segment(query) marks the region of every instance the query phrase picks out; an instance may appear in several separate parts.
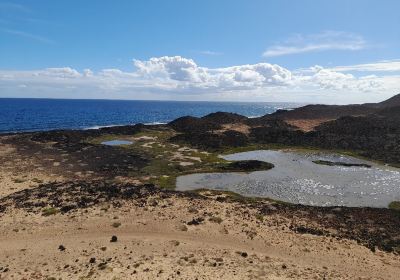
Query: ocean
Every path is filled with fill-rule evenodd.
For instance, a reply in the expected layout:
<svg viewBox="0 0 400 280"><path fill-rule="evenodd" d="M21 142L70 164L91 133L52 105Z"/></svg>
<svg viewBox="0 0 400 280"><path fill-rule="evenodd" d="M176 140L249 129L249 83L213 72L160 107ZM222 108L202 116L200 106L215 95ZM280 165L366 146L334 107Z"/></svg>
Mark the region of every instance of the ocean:
<svg viewBox="0 0 400 280"><path fill-rule="evenodd" d="M305 105L296 103L230 102L201 102L179 101L144 101L122 100L98 100L40 99L0 98L0 133L18 132L41 131L60 129L93 129L108 126L124 125L142 123L147 124L166 123L179 117L188 115L200 117L210 113L220 111L236 113L249 117L256 117L275 112L278 109L288 109Z"/></svg>

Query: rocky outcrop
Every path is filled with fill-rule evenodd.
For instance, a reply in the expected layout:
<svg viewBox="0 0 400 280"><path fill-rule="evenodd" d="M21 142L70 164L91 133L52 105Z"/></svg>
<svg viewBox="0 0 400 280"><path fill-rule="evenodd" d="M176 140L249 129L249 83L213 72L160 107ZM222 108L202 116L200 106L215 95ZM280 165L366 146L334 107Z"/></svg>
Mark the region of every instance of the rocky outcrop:
<svg viewBox="0 0 400 280"><path fill-rule="evenodd" d="M134 125L118 126L110 127L106 127L98 129L80 130L57 130L38 132L32 134L31 140L34 141L43 143L50 142L56 142L68 144L69 143L76 143L81 141L89 137L96 137L107 133L111 134L122 135L132 135L137 133L141 131L146 126L142 124L138 124Z"/></svg>
<svg viewBox="0 0 400 280"><path fill-rule="evenodd" d="M271 163L255 160L243 160L241 161L235 161L230 163L223 168L221 169L225 170L224 169L228 171L248 172L264 170L268 170L274 168L274 165Z"/></svg>
<svg viewBox="0 0 400 280"><path fill-rule="evenodd" d="M192 132L188 132L181 134L175 136L170 139L171 142L180 143L185 143L197 148L201 148L207 150L217 150L223 147L235 147L244 146L249 144L249 139L245 134L235 131L228 130L220 134L209 132L202 132L196 131Z"/></svg>
<svg viewBox="0 0 400 280"><path fill-rule="evenodd" d="M314 131L307 132L281 127L256 127L251 130L251 141L259 143L273 143L289 145L309 146L330 149L337 149L354 151L366 157L390 163L400 164L400 118L394 117L385 110L385 116L381 115L372 115L355 117L351 116L342 117L336 120L327 122L315 128ZM398 115L400 108L394 107L393 111Z"/></svg>
<svg viewBox="0 0 400 280"><path fill-rule="evenodd" d="M212 122L221 125L225 124L234 123L245 122L248 118L244 116L235 113L219 112L215 112L217 113L212 113L205 116L201 118L202 120Z"/></svg>
<svg viewBox="0 0 400 280"><path fill-rule="evenodd" d="M312 162L316 163L315 164L331 166L336 166L353 167L358 167L371 168L371 165L367 164L359 163L353 163L341 162L337 162L322 160L316 160Z"/></svg>
<svg viewBox="0 0 400 280"><path fill-rule="evenodd" d="M398 94L382 102L375 104L374 105L379 108L387 108L396 107L400 106L400 94Z"/></svg>
<svg viewBox="0 0 400 280"><path fill-rule="evenodd" d="M256 121L264 121L270 119L292 120L305 119L324 119L328 120L337 119L341 117L348 116L364 116L372 114L376 114L383 109L386 109L400 106L400 94L398 94L389 99L379 103L352 104L350 105L323 105L319 104L313 105L308 105L290 110L279 110L272 114L269 114L256 119Z"/></svg>
<svg viewBox="0 0 400 280"><path fill-rule="evenodd" d="M179 132L192 133L200 133L215 130L221 129L221 125L215 122L206 119L206 120L200 118L188 116L184 116L186 117L181 117L169 123L168 126L172 127L175 130Z"/></svg>

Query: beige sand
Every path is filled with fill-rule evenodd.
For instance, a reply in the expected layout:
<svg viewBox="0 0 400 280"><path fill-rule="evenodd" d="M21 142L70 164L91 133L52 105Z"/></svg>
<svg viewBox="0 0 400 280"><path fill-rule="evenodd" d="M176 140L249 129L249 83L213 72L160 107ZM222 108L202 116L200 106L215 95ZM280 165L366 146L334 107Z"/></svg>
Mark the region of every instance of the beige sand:
<svg viewBox="0 0 400 280"><path fill-rule="evenodd" d="M1 217L0 234L0 267L7 268L7 272L1 273L0 279L57 279L251 279L397 279L400 274L400 260L398 256L378 251L374 253L352 241L339 241L330 238L296 234L286 228L291 221L285 221L277 215L267 216L262 222L247 207L237 203L221 203L212 199L196 200L175 197L164 199L157 197L149 197L145 207L140 207L128 202L118 209L106 204L93 208L77 210L65 215L57 214L47 217L37 214L30 214L22 210L11 210ZM188 225L184 223L198 217L204 217L205 221L199 225ZM112 234L119 238L115 243L110 242ZM58 250L60 245L66 247L65 251ZM94 262L90 264L90 258L95 258Z"/></svg>

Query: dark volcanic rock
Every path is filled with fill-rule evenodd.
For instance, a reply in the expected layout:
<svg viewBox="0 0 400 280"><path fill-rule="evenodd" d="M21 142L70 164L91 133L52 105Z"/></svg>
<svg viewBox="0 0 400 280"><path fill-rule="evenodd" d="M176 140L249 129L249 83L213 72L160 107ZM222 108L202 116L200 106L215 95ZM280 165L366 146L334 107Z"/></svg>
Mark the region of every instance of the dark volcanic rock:
<svg viewBox="0 0 400 280"><path fill-rule="evenodd" d="M316 128L316 130L305 135L303 143L314 146L332 149L343 149L359 151L363 155L370 158L384 161L390 163L400 163L400 119L390 117L375 115L371 115L363 117L344 117L337 120L326 123Z"/></svg>
<svg viewBox="0 0 400 280"><path fill-rule="evenodd" d="M198 133L199 132L192 133L188 133L180 134L175 136L170 139L171 142L188 144L194 147L201 148L208 150L217 150L223 147L235 147L244 146L249 143L248 137L244 134L236 131L232 131L228 130L220 134L208 132Z"/></svg>
<svg viewBox="0 0 400 280"><path fill-rule="evenodd" d="M212 113L201 118L194 117L190 116L181 117L169 123L168 125L177 131L187 133L204 132L216 130L221 129L223 124L243 122L247 120L247 117L237 114L233 113L219 112L215 112L217 113Z"/></svg>
<svg viewBox="0 0 400 280"><path fill-rule="evenodd" d="M321 230L307 227L303 226L299 226L291 229L295 231L296 232L302 234L308 234L315 235L319 236L324 235L324 232Z"/></svg>
<svg viewBox="0 0 400 280"><path fill-rule="evenodd" d="M340 162L336 162L321 160L315 160L314 163L322 165L335 166L355 167L362 167L371 168L371 165L365 164L354 163Z"/></svg>
<svg viewBox="0 0 400 280"><path fill-rule="evenodd" d="M215 123L220 125L232 123L236 123L245 122L248 118L244 116L234 113L220 112L216 112L207 115L201 118L202 120Z"/></svg>
<svg viewBox="0 0 400 280"><path fill-rule="evenodd" d="M372 106L368 105L308 105L288 111L278 111L272 114L264 116L267 118L278 118L283 120L296 119L336 119L343 116L355 115L353 116L362 115L367 115L375 112L377 110Z"/></svg>
<svg viewBox="0 0 400 280"><path fill-rule="evenodd" d="M400 94L398 94L382 102L376 104L372 104L379 108L385 108L387 109L393 107L399 107L400 105Z"/></svg>
<svg viewBox="0 0 400 280"><path fill-rule="evenodd" d="M314 131L306 132L300 131L288 126L281 125L278 121L273 125L255 127L251 129L250 140L259 143L271 144L270 143L289 145L317 147L327 149L338 149L354 151L365 157L383 161L389 163L400 163L400 107L394 107L380 111L378 114L363 116L346 116L332 121L326 122L315 128Z"/></svg>
<svg viewBox="0 0 400 280"><path fill-rule="evenodd" d="M102 181L84 182L86 181L79 181L77 182L51 183L43 184L36 188L23 190L4 197L0 198L0 209L5 210L9 207L23 208L35 212L40 213L43 207L50 205L55 208L63 209L62 213L68 212L77 208L87 208L98 204L105 201L110 201L117 207L120 200L129 200L134 199L138 201L143 198L162 192L152 184L139 185L125 184L118 184L106 183ZM163 191L165 195L171 194L174 192Z"/></svg>
<svg viewBox="0 0 400 280"><path fill-rule="evenodd" d="M221 143L222 146L238 147L247 145L248 143L249 145L249 138L243 133L236 131L232 130L228 130L224 132L223 133Z"/></svg>
<svg viewBox="0 0 400 280"><path fill-rule="evenodd" d="M292 221L291 230L300 234L307 234L328 236L340 239L344 238L355 240L361 244L373 250L376 247L389 252L395 251L400 245L400 239L398 239L400 232L400 216L396 211L388 209L370 208L332 207L316 207L300 205L278 204L273 204L276 209L275 213L285 216ZM267 215L271 214L270 207L267 205L260 208L261 214Z"/></svg>
<svg viewBox="0 0 400 280"><path fill-rule="evenodd" d="M78 143L85 139L89 137L96 137L106 133L110 134L131 135L135 134L141 131L146 125L140 124L135 125L121 126L110 127L106 127L98 129L82 130L56 130L40 132L33 133L31 140L44 143L53 142L62 143L66 145L74 143Z"/></svg>
<svg viewBox="0 0 400 280"><path fill-rule="evenodd" d="M195 218L192 220L188 222L187 221L187 225L199 225L204 222L204 218L198 217L200 218Z"/></svg>
<svg viewBox="0 0 400 280"><path fill-rule="evenodd" d="M215 123L211 121L202 119L196 117L186 116L177 119L169 123L168 125L178 132L195 133L201 133L209 131L216 130L220 129L222 127L217 123Z"/></svg>
<svg viewBox="0 0 400 280"><path fill-rule="evenodd" d="M281 125L281 121L277 121L275 125L256 127L251 129L250 136L253 141L259 143L276 143L290 145L294 145L298 144L300 138L304 137L304 133L298 130L295 130L288 126Z"/></svg>
<svg viewBox="0 0 400 280"><path fill-rule="evenodd" d="M241 161L235 161L230 163L222 169L225 169L229 171L245 171L249 172L251 171L268 170L273 168L274 166L273 164L266 162L255 160L245 160Z"/></svg>
<svg viewBox="0 0 400 280"><path fill-rule="evenodd" d="M148 164L149 159L144 153L140 153L120 147L114 147L103 145L90 144L86 141L91 137L98 137L110 133L114 134L133 135L138 132L142 131L143 125L137 125L133 126L111 127L98 130L63 130L42 132L20 135L15 135L2 141L16 146L17 153L26 158L38 158L38 154L46 158L52 158L53 162L58 162L60 166L58 172L74 174L76 172L84 173L89 172L98 176L106 177L125 176L133 171L139 170ZM49 170L53 170L57 174L57 167L51 162L41 160L40 164Z"/></svg>

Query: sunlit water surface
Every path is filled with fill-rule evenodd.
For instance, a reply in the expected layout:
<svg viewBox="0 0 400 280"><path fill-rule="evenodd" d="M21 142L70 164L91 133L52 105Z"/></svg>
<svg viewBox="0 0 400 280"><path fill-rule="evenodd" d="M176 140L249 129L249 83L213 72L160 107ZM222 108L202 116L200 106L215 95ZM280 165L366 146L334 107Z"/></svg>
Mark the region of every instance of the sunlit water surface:
<svg viewBox="0 0 400 280"><path fill-rule="evenodd" d="M181 176L177 178L177 190L190 190L204 188L218 190L229 190L247 196L268 197L288 202L310 205L327 206L356 206L387 207L390 202L400 199L400 169L382 165L352 157L335 154L315 152L305 153L265 150L260 150L229 155L222 157L227 160L259 160L272 163L276 166L272 170L252 172L248 174L242 173L206 173ZM370 164L372 168L360 167L327 166L314 163L313 160L321 160Z"/></svg>

